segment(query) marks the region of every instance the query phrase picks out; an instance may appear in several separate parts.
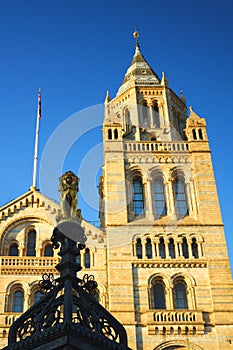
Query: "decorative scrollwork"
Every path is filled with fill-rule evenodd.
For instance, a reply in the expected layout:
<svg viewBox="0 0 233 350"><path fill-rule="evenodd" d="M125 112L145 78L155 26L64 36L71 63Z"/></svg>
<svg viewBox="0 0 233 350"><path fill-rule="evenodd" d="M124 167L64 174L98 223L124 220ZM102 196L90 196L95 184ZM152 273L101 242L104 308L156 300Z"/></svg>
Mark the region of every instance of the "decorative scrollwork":
<svg viewBox="0 0 233 350"><path fill-rule="evenodd" d="M83 279L80 284L86 292L87 292L92 295L95 295L98 291L98 285L96 281L94 280L94 276L92 275L85 274L83 277Z"/></svg>
<svg viewBox="0 0 233 350"><path fill-rule="evenodd" d="M40 290L42 294L45 294L53 290L55 286L56 286L58 282L54 279L54 275L52 274L43 274L42 279L39 283L41 290Z"/></svg>
<svg viewBox="0 0 233 350"><path fill-rule="evenodd" d="M18 330L18 337L20 340L24 339L28 336L29 336L34 333L35 329L35 326L34 321L32 317L31 317L25 321Z"/></svg>
<svg viewBox="0 0 233 350"><path fill-rule="evenodd" d="M108 320L104 319L100 319L101 325L100 333L104 336L111 340L116 341L118 337L118 334L111 324L110 324Z"/></svg>
<svg viewBox="0 0 233 350"><path fill-rule="evenodd" d="M42 322L41 322L43 327L41 328L46 329L55 326L55 325L63 320L63 318L61 316L61 312L58 308L54 308L50 310L49 311L49 312L44 315Z"/></svg>

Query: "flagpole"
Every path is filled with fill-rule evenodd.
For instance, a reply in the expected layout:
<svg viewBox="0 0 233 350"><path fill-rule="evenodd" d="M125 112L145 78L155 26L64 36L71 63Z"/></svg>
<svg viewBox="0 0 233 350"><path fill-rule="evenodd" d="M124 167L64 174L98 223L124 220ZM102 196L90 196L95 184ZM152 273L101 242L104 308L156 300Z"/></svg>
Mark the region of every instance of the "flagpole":
<svg viewBox="0 0 233 350"><path fill-rule="evenodd" d="M33 174L32 189L35 190L36 190L37 171L38 157L38 149L39 131L39 127L41 115L41 93L40 95L41 89L39 89L38 96L38 104L37 111L36 130L35 138L34 157Z"/></svg>

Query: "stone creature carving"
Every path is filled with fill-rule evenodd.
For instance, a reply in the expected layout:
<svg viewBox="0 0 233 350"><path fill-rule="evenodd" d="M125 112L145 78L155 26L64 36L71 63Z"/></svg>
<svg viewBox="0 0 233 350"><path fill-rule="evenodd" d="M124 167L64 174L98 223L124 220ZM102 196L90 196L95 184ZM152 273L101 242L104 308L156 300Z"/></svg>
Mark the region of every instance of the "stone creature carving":
<svg viewBox="0 0 233 350"><path fill-rule="evenodd" d="M65 173L59 178L59 183L60 201L61 211L59 217L59 218L66 219L78 217L80 217L80 210L77 210L77 194L78 190L79 178L71 171L69 171Z"/></svg>

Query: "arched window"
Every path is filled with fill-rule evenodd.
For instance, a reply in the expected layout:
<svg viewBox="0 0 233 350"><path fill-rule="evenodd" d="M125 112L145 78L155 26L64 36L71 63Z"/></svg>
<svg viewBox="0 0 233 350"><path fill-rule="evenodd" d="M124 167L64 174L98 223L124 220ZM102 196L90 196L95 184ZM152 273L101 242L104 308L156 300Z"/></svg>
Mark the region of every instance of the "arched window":
<svg viewBox="0 0 233 350"><path fill-rule="evenodd" d="M81 255L80 255L76 257L76 263L80 265L81 265Z"/></svg>
<svg viewBox="0 0 233 350"><path fill-rule="evenodd" d="M176 213L178 218L182 218L186 215L188 214L187 200L186 195L186 187L184 181L181 179L176 179L174 183L174 193L175 205Z"/></svg>
<svg viewBox="0 0 233 350"><path fill-rule="evenodd" d="M203 140L203 136L202 131L201 129L198 129L198 135L200 140Z"/></svg>
<svg viewBox="0 0 233 350"><path fill-rule="evenodd" d="M84 260L85 268L90 268L90 252L89 248L86 248L85 251L84 256Z"/></svg>
<svg viewBox="0 0 233 350"><path fill-rule="evenodd" d="M35 229L31 229L28 233L27 240L27 253L26 251L27 256L36 256L36 233Z"/></svg>
<svg viewBox="0 0 233 350"><path fill-rule="evenodd" d="M108 138L109 140L112 139L112 130L110 129L108 129Z"/></svg>
<svg viewBox="0 0 233 350"><path fill-rule="evenodd" d="M152 107L153 111L153 119L154 125L157 127L155 128L160 128L161 124L160 125L160 120L159 109L157 101L155 102L154 102Z"/></svg>
<svg viewBox="0 0 233 350"><path fill-rule="evenodd" d="M36 291L34 294L34 304L40 300L42 296L42 293L40 291Z"/></svg>
<svg viewBox="0 0 233 350"><path fill-rule="evenodd" d="M197 140L196 130L194 129L192 129L193 139L196 140Z"/></svg>
<svg viewBox="0 0 233 350"><path fill-rule="evenodd" d="M161 281L157 281L153 284L152 288L153 292L153 305L154 309L166 309L165 292L165 287L163 282Z"/></svg>
<svg viewBox="0 0 233 350"><path fill-rule="evenodd" d="M164 239L162 238L160 238L159 243L159 254L162 259L165 259L166 258L165 247Z"/></svg>
<svg viewBox="0 0 233 350"><path fill-rule="evenodd" d="M146 101L143 101L142 106L142 120L143 124L142 127L148 127L150 126L149 119L149 109Z"/></svg>
<svg viewBox="0 0 233 350"><path fill-rule="evenodd" d="M154 182L154 210L156 218L159 218L166 215L166 207L164 191L164 185L162 180L160 179L155 179Z"/></svg>
<svg viewBox="0 0 233 350"><path fill-rule="evenodd" d="M137 258L142 259L142 245L141 240L139 237L136 242L136 254Z"/></svg>
<svg viewBox="0 0 233 350"><path fill-rule="evenodd" d="M22 290L17 290L13 293L12 308L12 312L23 312L24 300L24 294Z"/></svg>
<svg viewBox="0 0 233 350"><path fill-rule="evenodd" d="M146 255L148 259L151 259L152 257L152 247L151 240L152 239L148 238L146 240Z"/></svg>
<svg viewBox="0 0 233 350"><path fill-rule="evenodd" d="M92 295L96 301L100 302L100 293L98 289L96 289L94 293Z"/></svg>
<svg viewBox="0 0 233 350"><path fill-rule="evenodd" d="M193 237L191 246L192 252L193 257L197 258L199 257L198 250L198 245L196 241L196 238L194 238Z"/></svg>
<svg viewBox="0 0 233 350"><path fill-rule="evenodd" d="M46 246L44 250L44 256L47 257L52 257L54 254L54 252L51 244L50 244Z"/></svg>
<svg viewBox="0 0 233 350"><path fill-rule="evenodd" d="M174 286L173 293L174 301L174 305L175 309L188 309L187 296L186 284L182 281L178 281Z"/></svg>
<svg viewBox="0 0 233 350"><path fill-rule="evenodd" d="M183 238L182 243L182 253L185 258L189 258L188 246L187 239L185 238Z"/></svg>
<svg viewBox="0 0 233 350"><path fill-rule="evenodd" d="M125 123L126 133L130 132L131 130L132 123L131 122L130 113L128 109L126 107L125 112Z"/></svg>
<svg viewBox="0 0 233 350"><path fill-rule="evenodd" d="M143 188L142 179L138 177L133 180L133 201L134 215L136 216L145 214L144 213L144 199Z"/></svg>
<svg viewBox="0 0 233 350"><path fill-rule="evenodd" d="M116 129L114 129L114 139L118 139L118 130Z"/></svg>
<svg viewBox="0 0 233 350"><path fill-rule="evenodd" d="M173 260L175 257L175 248L174 239L170 238L169 241L168 245L169 251L169 255Z"/></svg>
<svg viewBox="0 0 233 350"><path fill-rule="evenodd" d="M9 256L18 256L19 254L18 248L18 244L17 243L13 243L10 245L9 252Z"/></svg>

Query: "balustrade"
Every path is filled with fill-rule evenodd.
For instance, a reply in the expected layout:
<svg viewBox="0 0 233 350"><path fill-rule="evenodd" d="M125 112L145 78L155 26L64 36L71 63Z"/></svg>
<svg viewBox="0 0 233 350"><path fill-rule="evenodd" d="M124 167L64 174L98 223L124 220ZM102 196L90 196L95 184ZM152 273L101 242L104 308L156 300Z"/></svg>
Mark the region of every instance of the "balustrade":
<svg viewBox="0 0 233 350"><path fill-rule="evenodd" d="M187 311L182 310L178 311L179 310L176 310L172 311L157 311L153 313L153 321L156 323L182 323L204 323L202 317L202 313L198 311L193 311L185 310Z"/></svg>
<svg viewBox="0 0 233 350"><path fill-rule="evenodd" d="M150 151L167 152L185 152L189 151L189 144L186 142L125 142L124 145L124 150L129 152L131 151L146 152Z"/></svg>

